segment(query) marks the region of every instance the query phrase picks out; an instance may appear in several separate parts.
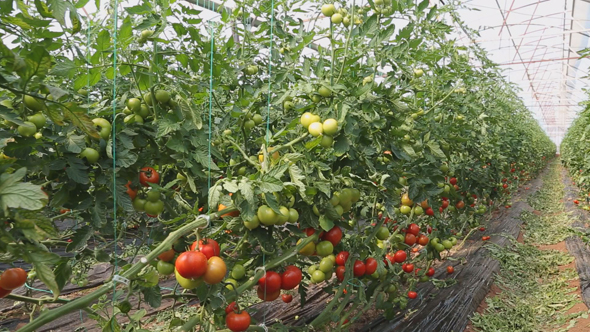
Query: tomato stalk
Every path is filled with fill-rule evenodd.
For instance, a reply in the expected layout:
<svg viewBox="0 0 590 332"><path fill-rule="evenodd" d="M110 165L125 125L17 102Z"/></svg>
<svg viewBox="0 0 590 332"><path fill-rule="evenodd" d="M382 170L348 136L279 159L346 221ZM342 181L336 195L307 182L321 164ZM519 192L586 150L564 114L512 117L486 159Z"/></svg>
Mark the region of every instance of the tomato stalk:
<svg viewBox="0 0 590 332"><path fill-rule="evenodd" d="M344 68L349 48L349 43L351 38L354 25L354 21L350 27L348 35L346 39L344 50L344 55L342 61L342 65L338 76L336 80L336 84L339 81L343 73ZM357 0L353 0L352 7L351 21L355 19L355 1Z"/></svg>

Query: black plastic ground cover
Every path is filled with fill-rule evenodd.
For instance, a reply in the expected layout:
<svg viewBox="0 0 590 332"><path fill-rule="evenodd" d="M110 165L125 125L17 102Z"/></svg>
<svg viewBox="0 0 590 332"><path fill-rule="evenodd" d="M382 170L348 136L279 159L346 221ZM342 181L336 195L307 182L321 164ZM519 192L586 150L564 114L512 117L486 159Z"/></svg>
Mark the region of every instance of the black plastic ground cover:
<svg viewBox="0 0 590 332"><path fill-rule="evenodd" d="M575 259L576 269L579 275L580 286L582 295L582 299L586 306L590 308L590 247L577 235L572 235L565 240L567 250ZM588 212L576 206L573 201L579 198L579 188L572 186L572 181L565 169L562 169L562 179L564 186L564 202L567 213L575 220L571 227L586 234L588 222Z"/></svg>

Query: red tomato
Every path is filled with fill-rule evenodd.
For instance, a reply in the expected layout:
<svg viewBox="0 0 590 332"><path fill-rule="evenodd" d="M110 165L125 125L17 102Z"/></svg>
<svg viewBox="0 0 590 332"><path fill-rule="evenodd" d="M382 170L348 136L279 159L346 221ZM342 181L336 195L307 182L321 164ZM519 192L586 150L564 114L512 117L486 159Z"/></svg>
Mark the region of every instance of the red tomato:
<svg viewBox="0 0 590 332"><path fill-rule="evenodd" d="M233 312L237 309L237 305L235 301L232 301L225 309L225 313L228 314L231 312Z"/></svg>
<svg viewBox="0 0 590 332"><path fill-rule="evenodd" d="M444 209L441 207L439 207L439 213L443 213Z"/></svg>
<svg viewBox="0 0 590 332"><path fill-rule="evenodd" d="M137 194L137 190L133 190L131 187L132 182L131 181L127 181L129 182L125 185L127 189L126 193L130 196L131 200L134 200Z"/></svg>
<svg viewBox="0 0 590 332"><path fill-rule="evenodd" d="M503 184L503 188L505 189L509 187L508 186L507 184Z"/></svg>
<svg viewBox="0 0 590 332"><path fill-rule="evenodd" d="M405 237L405 243L410 246L414 245L416 242L416 236L414 234L408 233L407 233Z"/></svg>
<svg viewBox="0 0 590 332"><path fill-rule="evenodd" d="M408 233L412 234L416 236L418 235L420 231L420 228L417 224L413 223L408 226L407 233Z"/></svg>
<svg viewBox="0 0 590 332"><path fill-rule="evenodd" d="M426 215L430 216L434 216L434 210L431 208L427 208L425 212L426 214Z"/></svg>
<svg viewBox="0 0 590 332"><path fill-rule="evenodd" d="M175 253L174 249L169 249L158 256L158 259L165 262L169 262L174 258L175 254Z"/></svg>
<svg viewBox="0 0 590 332"><path fill-rule="evenodd" d="M321 239L330 242L335 246L340 243L341 239L342 239L343 233L340 227L339 226L335 226L327 232L322 235Z"/></svg>
<svg viewBox="0 0 590 332"><path fill-rule="evenodd" d="M6 290L2 288L0 288L0 298L4 298L5 297L11 293L11 290Z"/></svg>
<svg viewBox="0 0 590 332"><path fill-rule="evenodd" d="M414 265L410 263L411 264L403 264L402 267L403 271L407 273L411 273L414 269Z"/></svg>
<svg viewBox="0 0 590 332"><path fill-rule="evenodd" d="M425 246L429 243L429 239L428 237L424 235L419 235L417 239L418 244L423 245L421 246Z"/></svg>
<svg viewBox="0 0 590 332"><path fill-rule="evenodd" d="M302 271L296 266L291 265L281 274L281 288L285 290L295 289L294 288L299 285L302 279Z"/></svg>
<svg viewBox="0 0 590 332"><path fill-rule="evenodd" d="M354 276L359 277L364 275L366 271L366 267L364 263L362 261L358 260L357 259L354 263L353 270Z"/></svg>
<svg viewBox="0 0 590 332"><path fill-rule="evenodd" d="M456 191L460 191L458 190L460 189L458 185L455 185L453 186Z"/></svg>
<svg viewBox="0 0 590 332"><path fill-rule="evenodd" d="M335 260L337 265L344 266L349 256L349 252L345 251L340 251L336 256L336 260Z"/></svg>
<svg viewBox="0 0 590 332"><path fill-rule="evenodd" d="M448 274L452 274L454 271L454 267L452 266L447 266L447 267L446 269Z"/></svg>
<svg viewBox="0 0 590 332"><path fill-rule="evenodd" d="M240 332L245 331L249 328L251 321L250 315L245 310L240 313L232 312L226 315L226 322L227 328L233 332Z"/></svg>
<svg viewBox="0 0 590 332"><path fill-rule="evenodd" d="M487 229L484 227L480 227L479 229L480 231L484 231Z"/></svg>
<svg viewBox="0 0 590 332"><path fill-rule="evenodd" d="M428 234L431 234L432 232L432 228L429 224L429 226L427 226L427 230Z"/></svg>
<svg viewBox="0 0 590 332"><path fill-rule="evenodd" d="M139 177L140 181L141 184L145 187L149 186L148 183L159 183L160 177L159 173L153 168L151 167L145 167L141 169Z"/></svg>
<svg viewBox="0 0 590 332"><path fill-rule="evenodd" d="M304 231L308 237L309 236L310 236L314 234L315 233L315 229L312 227L308 227L310 228L306 228Z"/></svg>
<svg viewBox="0 0 590 332"><path fill-rule="evenodd" d="M283 301L283 302L288 303L289 303L293 300L293 296L290 294L282 294L281 297Z"/></svg>
<svg viewBox="0 0 590 332"><path fill-rule="evenodd" d="M417 293L413 291L409 291L408 294L407 292L408 298L412 299L416 299L417 297Z"/></svg>
<svg viewBox="0 0 590 332"><path fill-rule="evenodd" d="M449 205L449 201L448 200L444 200L442 203L442 209L446 209Z"/></svg>
<svg viewBox="0 0 590 332"><path fill-rule="evenodd" d="M206 273L207 269L207 257L203 253L196 251L188 251L180 254L176 260L175 265L176 269L181 276L187 279L194 279L198 278L202 276Z"/></svg>
<svg viewBox="0 0 590 332"><path fill-rule="evenodd" d="M456 203L455 207L458 209L463 209L465 207L465 203L462 201L460 201Z"/></svg>
<svg viewBox="0 0 590 332"><path fill-rule="evenodd" d="M267 291L265 294L265 289L262 287L257 287L257 295L261 300L268 301L272 301L276 300L279 296L280 294L280 290L273 292L272 293Z"/></svg>
<svg viewBox="0 0 590 332"><path fill-rule="evenodd" d="M259 287L263 289L266 288L266 292L267 294L277 292L275 291L280 291L282 282L281 277L277 272L271 271L267 271L265 275L261 278L259 279L258 283Z"/></svg>
<svg viewBox="0 0 590 332"><path fill-rule="evenodd" d="M365 273L366 275L370 275L374 273L377 269L378 265L377 260L371 257L370 257L366 259L365 264Z"/></svg>
<svg viewBox="0 0 590 332"><path fill-rule="evenodd" d="M579 204L579 201L578 200L574 200L573 203L577 205Z"/></svg>
<svg viewBox="0 0 590 332"><path fill-rule="evenodd" d="M60 209L59 213L62 214L63 214L67 213L71 211L70 209Z"/></svg>
<svg viewBox="0 0 590 332"><path fill-rule="evenodd" d="M407 254L406 252L402 250L399 250L395 253L394 258L395 262L400 263L404 262L407 258Z"/></svg>
<svg viewBox="0 0 590 332"><path fill-rule="evenodd" d="M457 183L457 179L454 177L449 180L449 181L451 185L456 185Z"/></svg>
<svg viewBox="0 0 590 332"><path fill-rule="evenodd" d="M337 278L341 283L344 279L345 273L345 267L343 266L338 266L336 269L336 274Z"/></svg>
<svg viewBox="0 0 590 332"><path fill-rule="evenodd" d="M212 239L201 239L201 240L193 242L191 246L191 250L194 251L198 249L198 251L202 252L207 258L208 259L214 256L219 256L220 252L220 247L217 241L216 241Z"/></svg>
<svg viewBox="0 0 590 332"><path fill-rule="evenodd" d="M11 291L20 287L24 285L26 281L27 277L27 272L21 268L9 268L3 272L0 276L0 288L1 288L7 291Z"/></svg>
<svg viewBox="0 0 590 332"><path fill-rule="evenodd" d="M427 272L426 275L427 276L431 277L432 276L435 274L435 269L431 267L430 267Z"/></svg>

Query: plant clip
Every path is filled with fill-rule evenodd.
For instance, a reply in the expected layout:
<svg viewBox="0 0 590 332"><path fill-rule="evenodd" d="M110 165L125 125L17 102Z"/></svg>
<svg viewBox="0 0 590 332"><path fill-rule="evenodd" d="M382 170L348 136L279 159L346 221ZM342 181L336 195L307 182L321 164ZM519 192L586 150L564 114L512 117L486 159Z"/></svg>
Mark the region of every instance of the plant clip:
<svg viewBox="0 0 590 332"><path fill-rule="evenodd" d="M117 282L127 285L125 286L129 286L130 283L129 279L126 278L119 275L114 275L112 280L115 282Z"/></svg>
<svg viewBox="0 0 590 332"><path fill-rule="evenodd" d="M256 274L258 270L262 270L264 273L265 274L266 274L266 270L264 266L259 266L261 267L257 267L254 271L254 274Z"/></svg>
<svg viewBox="0 0 590 332"><path fill-rule="evenodd" d="M266 325L264 324L266 323L261 323L259 326L265 330L265 332L268 332L268 329Z"/></svg>
<svg viewBox="0 0 590 332"><path fill-rule="evenodd" d="M206 225L197 227L199 229L204 229L209 227L210 225L210 216L205 214L198 215L196 219L203 218L207 220L207 224Z"/></svg>

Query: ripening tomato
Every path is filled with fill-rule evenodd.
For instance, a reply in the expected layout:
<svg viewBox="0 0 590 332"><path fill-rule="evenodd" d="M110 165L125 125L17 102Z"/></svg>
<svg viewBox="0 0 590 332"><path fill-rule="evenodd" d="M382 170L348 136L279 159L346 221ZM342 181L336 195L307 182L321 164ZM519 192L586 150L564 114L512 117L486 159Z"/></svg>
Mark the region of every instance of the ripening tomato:
<svg viewBox="0 0 590 332"><path fill-rule="evenodd" d="M277 299L279 297L280 293L280 289L274 292L268 292L268 289L265 293L265 291L264 287L259 287L261 286L257 287L257 295L261 300L268 301L273 301Z"/></svg>
<svg viewBox="0 0 590 332"><path fill-rule="evenodd" d="M374 258L370 257L366 259L365 264L365 274L367 275L371 275L376 272L378 266L378 262Z"/></svg>
<svg viewBox="0 0 590 332"><path fill-rule="evenodd" d="M407 273L411 273L414 269L414 264L408 263L406 264L402 264L402 270Z"/></svg>
<svg viewBox="0 0 590 332"><path fill-rule="evenodd" d="M267 271L265 275L257 281L260 288L266 288L267 295L269 293L273 293L277 291L280 291L281 287L282 280L280 275L276 272L272 271Z"/></svg>
<svg viewBox="0 0 590 332"><path fill-rule="evenodd" d="M408 294L407 292L408 298L412 299L416 299L417 297L417 293L413 291L409 291Z"/></svg>
<svg viewBox="0 0 590 332"><path fill-rule="evenodd" d="M159 173L153 168L151 167L146 167L142 168L139 176L140 182L144 187L149 187L148 183L155 183L155 184L159 183L160 177Z"/></svg>
<svg viewBox="0 0 590 332"><path fill-rule="evenodd" d="M452 266L447 266L447 267L446 269L448 274L452 274L454 271L454 267Z"/></svg>
<svg viewBox="0 0 590 332"><path fill-rule="evenodd" d="M294 297L290 294L282 294L281 297L283 302L288 303L292 302L293 298Z"/></svg>
<svg viewBox="0 0 590 332"><path fill-rule="evenodd" d="M353 270L354 276L359 277L364 275L366 270L366 266L365 265L362 261L358 260L357 259L354 263Z"/></svg>
<svg viewBox="0 0 590 332"><path fill-rule="evenodd" d="M327 232L325 232L321 238L323 240L331 242L334 246L338 245L342 239L343 233L340 227L339 226L335 226Z"/></svg>
<svg viewBox="0 0 590 332"><path fill-rule="evenodd" d="M9 268L3 272L0 276L0 288L5 289L3 290L11 291L20 287L24 285L26 281L27 277L27 272L21 268Z"/></svg>
<svg viewBox="0 0 590 332"><path fill-rule="evenodd" d="M412 234L416 236L418 235L420 231L420 228L417 224L413 223L408 226L407 233L408 233Z"/></svg>
<svg viewBox="0 0 590 332"><path fill-rule="evenodd" d="M249 327L251 322L251 318L247 311L242 311L239 313L235 312L231 312L227 314L225 319L227 328L233 332L239 332L246 331Z"/></svg>
<svg viewBox="0 0 590 332"><path fill-rule="evenodd" d="M336 261L335 261L337 265L344 266L349 256L349 252L345 251L340 251L336 256Z"/></svg>
<svg viewBox="0 0 590 332"><path fill-rule="evenodd" d="M207 258L208 259L214 256L219 256L220 252L220 247L217 241L216 241L212 239L209 239L205 238L207 239L202 239L198 241L193 242L190 249L193 251L197 250L203 253Z"/></svg>
<svg viewBox="0 0 590 332"><path fill-rule="evenodd" d="M345 267L343 266L338 266L336 269L336 275L337 279L341 282L344 280L345 272Z"/></svg>
<svg viewBox="0 0 590 332"><path fill-rule="evenodd" d="M293 265L289 265L286 269L281 275L281 289L288 290L293 289L301 283L302 277L302 271L297 267Z"/></svg>
<svg viewBox="0 0 590 332"><path fill-rule="evenodd" d="M207 260L207 268L205 273L202 278L207 284L217 284L221 282L225 276L227 272L227 267L225 263L222 258L215 256L212 257Z"/></svg>
<svg viewBox="0 0 590 332"><path fill-rule="evenodd" d="M181 276L187 279L194 279L198 278L202 276L206 273L207 269L207 257L203 253L196 251L188 251L180 254L177 259L175 263L176 269Z"/></svg>
<svg viewBox="0 0 590 332"><path fill-rule="evenodd" d="M455 206L456 206L457 209L463 209L465 207L465 203L462 201L458 201L460 202L457 202Z"/></svg>
<svg viewBox="0 0 590 332"><path fill-rule="evenodd" d="M174 258L175 254L175 253L174 249L169 249L158 256L158 259L165 262L169 262Z"/></svg>
<svg viewBox="0 0 590 332"><path fill-rule="evenodd" d="M430 277L434 275L435 273L435 269L431 267L430 267L427 272L426 275L426 276Z"/></svg>
<svg viewBox="0 0 590 332"><path fill-rule="evenodd" d="M126 193L130 196L131 200L134 200L137 194L137 190L133 190L131 187L132 182L130 181L128 181L128 182L125 186L127 189Z"/></svg>
<svg viewBox="0 0 590 332"><path fill-rule="evenodd" d="M407 245L412 246L416 243L416 236L414 234L408 233L407 233L404 241Z"/></svg>
<svg viewBox="0 0 590 332"><path fill-rule="evenodd" d="M423 235L419 235L417 239L418 244L423 245L421 246L426 246L429 242L429 238L427 236Z"/></svg>

